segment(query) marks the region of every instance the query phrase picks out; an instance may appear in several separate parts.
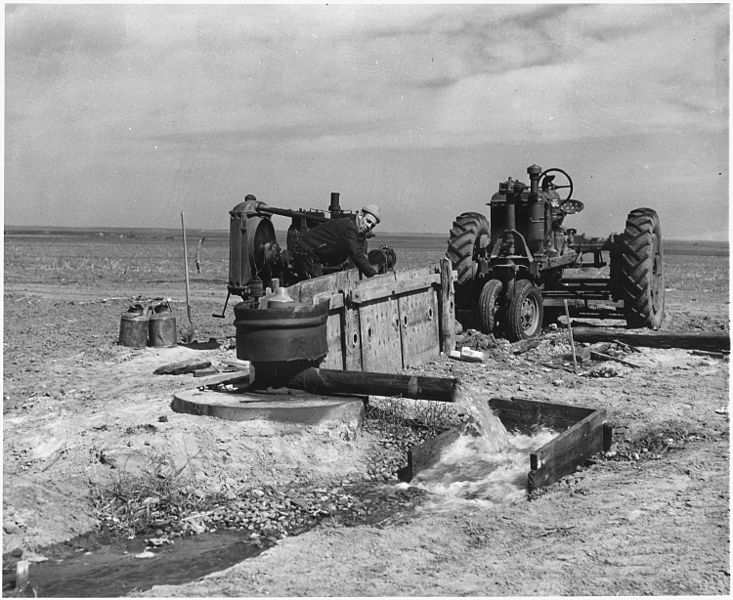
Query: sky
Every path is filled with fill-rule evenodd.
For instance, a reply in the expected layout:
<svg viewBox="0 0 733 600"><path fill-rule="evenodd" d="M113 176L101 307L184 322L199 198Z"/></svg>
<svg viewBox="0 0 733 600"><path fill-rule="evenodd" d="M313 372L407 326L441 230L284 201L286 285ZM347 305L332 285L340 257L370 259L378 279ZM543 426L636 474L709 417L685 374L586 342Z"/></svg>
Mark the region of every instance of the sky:
<svg viewBox="0 0 733 600"><path fill-rule="evenodd" d="M627 212L643 206L659 212L664 237L671 239L728 240L730 7L726 4L392 4L120 5L6 4L5 9L5 113L4 224L87 227L179 227L182 211L188 228L228 229L229 211L250 193L274 208L327 208L333 191L339 191L342 208L356 210L368 202L381 205L384 232L446 233L457 215L467 210L488 214L491 195L510 177L528 182L527 167L562 168L574 179L574 195L586 208L564 222L585 234L601 236L623 230ZM275 216L276 228L287 228L287 219Z"/></svg>

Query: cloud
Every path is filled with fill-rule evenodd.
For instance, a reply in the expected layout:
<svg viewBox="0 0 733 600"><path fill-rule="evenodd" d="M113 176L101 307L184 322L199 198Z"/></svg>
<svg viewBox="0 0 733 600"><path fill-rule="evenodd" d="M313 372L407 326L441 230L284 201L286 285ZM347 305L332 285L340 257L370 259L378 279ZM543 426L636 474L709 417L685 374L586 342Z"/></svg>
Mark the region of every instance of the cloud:
<svg viewBox="0 0 733 600"><path fill-rule="evenodd" d="M51 5L15 5L6 12L6 56L12 60L26 56L32 59L51 58L71 53L80 54L105 54L116 53L126 46L126 35L124 24L115 16L115 12L101 6L88 6L82 7Z"/></svg>
<svg viewBox="0 0 733 600"><path fill-rule="evenodd" d="M543 64L538 55L544 47L543 36L534 45L532 65L508 52L499 52L519 67L508 66L503 71L473 74L457 81L443 91L435 112L440 133L453 142L477 143L492 138L501 140L521 132L529 139L540 137L561 141L592 137L670 130L715 131L727 127L727 101L714 58L720 56L719 46L725 46L719 27L710 19L695 18L690 24L688 9L630 7L594 6L573 8L545 22L534 20L541 32L556 31L554 55ZM529 33L516 21L518 45L532 45ZM496 115L511 115L507 119Z"/></svg>
<svg viewBox="0 0 733 600"><path fill-rule="evenodd" d="M9 5L6 10L6 182L9 192L51 194L62 188L74 198L115 183L107 193L145 198L151 188L164 195L169 180L197 195L202 181L230 190L242 179L270 182L285 194L287 184L279 170L287 165L297 173L327 172L302 183L317 190L328 177L348 182L357 169L349 160L365 162L357 186L377 193L384 186L402 187L405 204L410 202L410 189L420 189L419 200L441 186L435 174L449 167L478 194L474 171L488 158L502 174L525 168L525 160L557 164L611 162L634 166L633 180L653 176L668 180L673 169L690 172L695 149L706 148L705 168L725 154L728 125L728 7L724 5L489 5L126 5ZM39 175L36 164L52 165ZM655 161L663 148L666 160Z"/></svg>
<svg viewBox="0 0 733 600"><path fill-rule="evenodd" d="M560 140L664 127L719 128L727 113L727 93L711 55L717 57L728 42L710 17L716 8L593 5L589 6L441 6L329 6L295 5L205 6L112 6L26 7L9 15L8 23L9 106L14 115L26 105L26 115L54 129L54 122L79 118L77 107L85 106L84 117L104 128L124 130L130 126L161 136L205 135L270 128L274 137L286 130L310 151L325 143L380 145L471 145L519 134ZM28 67L34 68L36 77L27 78ZM354 126L345 128L341 122L351 119ZM338 122L341 132L327 125ZM38 69L46 69L47 83Z"/></svg>

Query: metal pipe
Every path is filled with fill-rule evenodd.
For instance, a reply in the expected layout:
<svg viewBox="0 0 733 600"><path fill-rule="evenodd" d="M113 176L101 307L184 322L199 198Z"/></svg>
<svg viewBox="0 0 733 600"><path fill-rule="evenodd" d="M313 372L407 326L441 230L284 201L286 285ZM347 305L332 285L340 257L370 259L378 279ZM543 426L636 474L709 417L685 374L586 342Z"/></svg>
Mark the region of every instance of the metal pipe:
<svg viewBox="0 0 733 600"><path fill-rule="evenodd" d="M316 394L345 394L391 396L447 402L455 402L458 380L455 378L422 376L368 372L346 371L315 368L310 368L301 372L290 380L285 386Z"/></svg>
<svg viewBox="0 0 733 600"><path fill-rule="evenodd" d="M266 206L258 206L257 211L258 213L284 216L294 218L306 218L306 219L320 222L324 222L329 219L321 212L317 211L308 211L285 209Z"/></svg>
<svg viewBox="0 0 733 600"><path fill-rule="evenodd" d="M339 192L331 192L331 199L330 204L328 209L330 213L332 218L342 212L339 200L340 196Z"/></svg>

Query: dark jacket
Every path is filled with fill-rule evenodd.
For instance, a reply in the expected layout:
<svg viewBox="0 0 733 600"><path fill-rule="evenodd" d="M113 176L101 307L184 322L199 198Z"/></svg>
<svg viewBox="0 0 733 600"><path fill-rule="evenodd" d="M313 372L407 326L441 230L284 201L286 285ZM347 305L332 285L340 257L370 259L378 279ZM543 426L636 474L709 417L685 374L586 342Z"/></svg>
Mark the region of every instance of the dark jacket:
<svg viewBox="0 0 733 600"><path fill-rule="evenodd" d="M369 277L378 274L369 263L365 254L365 236L359 232L355 220L346 217L328 220L303 234L294 244L295 252L302 251L312 254L320 263L331 266L340 265L348 259L352 260L361 273Z"/></svg>

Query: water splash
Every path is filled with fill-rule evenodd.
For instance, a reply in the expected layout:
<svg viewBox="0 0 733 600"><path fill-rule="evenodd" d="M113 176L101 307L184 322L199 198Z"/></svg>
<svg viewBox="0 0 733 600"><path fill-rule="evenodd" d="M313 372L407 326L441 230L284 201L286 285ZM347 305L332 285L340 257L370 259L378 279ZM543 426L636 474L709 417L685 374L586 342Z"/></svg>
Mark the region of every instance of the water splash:
<svg viewBox="0 0 733 600"><path fill-rule="evenodd" d="M530 435L509 432L489 405L486 393L477 387L460 384L456 400L457 406L469 416L468 422L460 429L447 432L428 442L427 451L420 454L427 459L427 463L421 467L411 483L431 493L434 501L424 506L431 508L462 501L495 504L515 502L526 498L530 453L555 437L558 432L543 428Z"/></svg>

